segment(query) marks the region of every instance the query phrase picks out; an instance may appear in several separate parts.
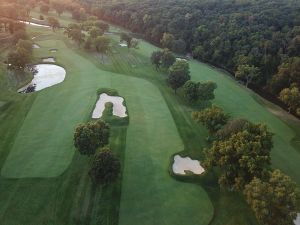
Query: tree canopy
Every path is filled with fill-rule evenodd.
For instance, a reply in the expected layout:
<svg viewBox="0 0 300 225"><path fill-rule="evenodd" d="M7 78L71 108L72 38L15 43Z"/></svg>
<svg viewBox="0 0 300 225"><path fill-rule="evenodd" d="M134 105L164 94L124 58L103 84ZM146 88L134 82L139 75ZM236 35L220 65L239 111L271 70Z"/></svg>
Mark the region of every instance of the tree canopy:
<svg viewBox="0 0 300 225"><path fill-rule="evenodd" d="M169 75L167 80L172 89L176 92L177 89L184 85L186 81L190 80L189 69L189 65L187 61L181 60L177 60L179 61L175 61L175 62L169 69Z"/></svg>

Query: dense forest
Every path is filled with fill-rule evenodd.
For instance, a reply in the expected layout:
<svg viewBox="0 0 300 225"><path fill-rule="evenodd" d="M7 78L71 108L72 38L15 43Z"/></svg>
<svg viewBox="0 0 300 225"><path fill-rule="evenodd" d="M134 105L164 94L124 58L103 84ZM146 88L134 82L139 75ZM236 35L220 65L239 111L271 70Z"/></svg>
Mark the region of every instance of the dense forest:
<svg viewBox="0 0 300 225"><path fill-rule="evenodd" d="M281 91L290 92L297 87L296 99L299 99L300 73L300 1L262 0L244 0L238 1L206 0L202 1L196 0L167 0L163 1L153 0L107 2L92 0L87 1L82 0L86 4L85 8L92 13L100 18L127 28L135 33L143 34L145 39L155 44L172 50L177 53L182 54L188 53L197 59L225 69L246 83L250 82L251 85L280 99L288 106L289 110L295 112L300 106L287 100L280 95Z"/></svg>

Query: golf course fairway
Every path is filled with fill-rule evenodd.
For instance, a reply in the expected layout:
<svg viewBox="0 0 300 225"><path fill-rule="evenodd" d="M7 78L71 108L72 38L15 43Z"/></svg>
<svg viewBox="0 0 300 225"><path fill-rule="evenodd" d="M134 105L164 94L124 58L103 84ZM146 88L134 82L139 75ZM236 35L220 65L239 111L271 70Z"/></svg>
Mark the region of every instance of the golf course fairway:
<svg viewBox="0 0 300 225"><path fill-rule="evenodd" d="M175 153L201 161L203 157L203 148L207 147L207 130L192 120L191 113L194 109L186 105L166 84L166 74L155 69L150 62L150 54L158 48L140 39L139 49L128 49L118 45L119 35L110 35L113 40L112 52L101 61L98 54L80 49L76 44L63 35L62 31L53 32L46 28L27 26L30 34L36 36L34 42L41 47L33 50L36 64L41 58L55 57L55 63L67 71L63 82L35 93L21 94L0 87L0 91L7 99L0 99L0 166L1 170L0 185L0 221L6 225L39 225L43 224L68 225L80 224L115 225L223 225L233 224L258 225L246 202L239 196L220 190L214 172L204 172L201 176L181 177L171 174L170 169ZM224 72L194 60L189 60L191 79L195 81L214 81L218 86L213 103L221 107L233 117L245 118L253 122L265 123L274 134L274 147L272 151L272 165L290 175L300 187L300 125L299 121L237 83ZM74 148L73 137L75 127L80 123L91 120L93 109L98 98L97 93L98 88L110 88L116 90L119 96L125 99L129 120L128 127L113 127L110 144L114 151L121 156L122 172L121 178L115 186L119 187L119 192L105 187L94 188L89 178L88 173L90 159L79 154ZM64 25L69 22L69 17L63 16ZM3 71L0 78L5 80ZM48 51L55 48L56 52Z"/></svg>

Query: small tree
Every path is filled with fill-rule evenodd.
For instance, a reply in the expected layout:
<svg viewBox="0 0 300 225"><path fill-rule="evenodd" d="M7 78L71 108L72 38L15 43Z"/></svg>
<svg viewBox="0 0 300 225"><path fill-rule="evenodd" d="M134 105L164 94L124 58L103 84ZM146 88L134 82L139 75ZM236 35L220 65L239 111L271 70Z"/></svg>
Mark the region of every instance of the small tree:
<svg viewBox="0 0 300 225"><path fill-rule="evenodd" d="M167 68L168 68L172 65L173 65L176 60L175 55L168 49L164 49L161 56L161 63L162 67Z"/></svg>
<svg viewBox="0 0 300 225"><path fill-rule="evenodd" d="M98 37L98 36L102 36L104 34L103 30L99 29L101 28L96 27L92 27L89 31L89 34L92 39L94 39Z"/></svg>
<svg viewBox="0 0 300 225"><path fill-rule="evenodd" d="M245 119L237 118L239 119L233 119L229 121L220 129L216 132L216 137L221 140L223 140L231 137L232 135L237 133L245 129L246 124L248 124L248 121Z"/></svg>
<svg viewBox="0 0 300 225"><path fill-rule="evenodd" d="M103 59L103 54L107 52L109 49L110 39L108 37L102 36L98 36L95 40L94 44L96 48L97 52L102 53L102 61Z"/></svg>
<svg viewBox="0 0 300 225"><path fill-rule="evenodd" d="M40 12L44 14L48 14L50 8L48 4L41 3L43 4L40 6Z"/></svg>
<svg viewBox="0 0 300 225"><path fill-rule="evenodd" d="M161 62L162 52L160 51L155 51L153 52L152 53L151 58L151 62L154 66L155 64L156 70L158 70L161 64Z"/></svg>
<svg viewBox="0 0 300 225"><path fill-rule="evenodd" d="M299 88L293 85L292 84L290 88L286 88L281 91L279 95L279 99L288 106L288 111L290 114L291 110L297 110L298 107L300 107L300 95Z"/></svg>
<svg viewBox="0 0 300 225"><path fill-rule="evenodd" d="M259 76L260 72L258 68L252 65L251 66L247 64L242 64L244 65L239 65L235 74L235 77L238 79L246 80L246 87L248 87L249 83L253 82L253 80L257 78Z"/></svg>
<svg viewBox="0 0 300 225"><path fill-rule="evenodd" d="M81 124L76 127L74 135L74 144L81 154L86 155L90 155L94 154L97 148L105 146L109 141L109 133L110 129L108 124L100 120L99 120L95 122L89 122L86 124Z"/></svg>
<svg viewBox="0 0 300 225"><path fill-rule="evenodd" d="M114 155L110 149L106 147L107 148L103 148L100 152L96 154L93 160L89 174L94 184L108 184L113 182L116 181L119 175L121 168L120 162L118 158Z"/></svg>
<svg viewBox="0 0 300 225"><path fill-rule="evenodd" d="M188 62L181 60L177 61L169 68L169 75L167 80L169 84L176 94L177 89L184 85L188 80L190 80L189 70L189 66Z"/></svg>
<svg viewBox="0 0 300 225"><path fill-rule="evenodd" d="M264 125L247 123L244 130L232 135L230 138L224 140L216 141L213 143L212 147L205 152L206 156L204 165L210 168L210 167L217 166L222 170L219 180L220 186L236 190L242 190L246 184L247 184L255 177L261 178L265 176L267 169L271 162L270 151L273 146L272 139L272 133L270 133Z"/></svg>
<svg viewBox="0 0 300 225"><path fill-rule="evenodd" d="M280 224L281 225L293 225L295 220L297 216L297 205L298 191L295 183L291 179L290 177L284 174L280 170L275 170L269 173L269 177L268 181L264 181L258 178L254 178L250 183L245 186L244 194L248 203L254 212L256 217L261 224L268 225Z"/></svg>
<svg viewBox="0 0 300 225"><path fill-rule="evenodd" d="M191 113L193 118L196 122L201 123L208 129L210 134L212 134L219 130L221 127L227 123L229 117L228 115L224 113L222 109L216 106L212 106L211 108L208 108L201 111Z"/></svg>
<svg viewBox="0 0 300 225"><path fill-rule="evenodd" d="M174 40L174 36L172 34L168 33L164 33L162 39L160 41L161 45L165 48L172 49L173 44Z"/></svg>
<svg viewBox="0 0 300 225"><path fill-rule="evenodd" d="M217 84L211 81L208 81L200 83L198 90L199 95L199 99L202 101L206 101L213 100L215 97L214 92L217 87Z"/></svg>
<svg viewBox="0 0 300 225"><path fill-rule="evenodd" d="M197 83L192 81L188 81L184 84L183 89L184 93L184 97L186 98L188 102L193 103L191 102L196 102L199 98L199 87L200 83Z"/></svg>
<svg viewBox="0 0 300 225"><path fill-rule="evenodd" d="M48 17L47 19L48 23L52 28L53 32L56 28L59 28L60 27L60 23L59 22L56 18L52 17Z"/></svg>

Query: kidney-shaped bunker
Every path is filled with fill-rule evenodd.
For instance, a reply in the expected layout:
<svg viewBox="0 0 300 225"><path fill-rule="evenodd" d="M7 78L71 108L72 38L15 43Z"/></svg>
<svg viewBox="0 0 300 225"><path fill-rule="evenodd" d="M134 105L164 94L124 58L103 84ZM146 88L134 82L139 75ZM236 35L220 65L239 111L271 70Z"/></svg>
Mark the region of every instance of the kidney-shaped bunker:
<svg viewBox="0 0 300 225"><path fill-rule="evenodd" d="M29 92L38 91L57 84L63 82L65 78L66 72L64 68L56 65L48 64L39 64L34 67L37 71L33 79L30 83L23 87L18 90L18 92L26 93Z"/></svg>

